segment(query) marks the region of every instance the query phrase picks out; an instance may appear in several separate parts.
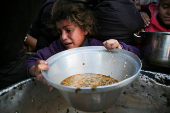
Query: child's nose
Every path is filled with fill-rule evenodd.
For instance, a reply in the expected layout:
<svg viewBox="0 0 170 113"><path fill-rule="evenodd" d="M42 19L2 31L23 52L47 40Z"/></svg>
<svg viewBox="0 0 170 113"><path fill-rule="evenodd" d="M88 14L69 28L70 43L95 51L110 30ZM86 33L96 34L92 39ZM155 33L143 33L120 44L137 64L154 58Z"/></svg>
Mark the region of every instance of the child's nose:
<svg viewBox="0 0 170 113"><path fill-rule="evenodd" d="M168 8L167 13L168 14L170 15L170 8Z"/></svg>
<svg viewBox="0 0 170 113"><path fill-rule="evenodd" d="M62 36L61 36L63 40L66 40L67 38L67 33L66 32L62 32Z"/></svg>

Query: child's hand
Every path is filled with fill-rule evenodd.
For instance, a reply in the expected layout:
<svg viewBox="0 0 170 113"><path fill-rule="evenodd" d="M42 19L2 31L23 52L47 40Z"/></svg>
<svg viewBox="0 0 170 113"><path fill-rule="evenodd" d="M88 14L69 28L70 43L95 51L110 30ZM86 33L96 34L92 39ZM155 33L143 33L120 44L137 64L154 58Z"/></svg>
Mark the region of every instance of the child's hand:
<svg viewBox="0 0 170 113"><path fill-rule="evenodd" d="M110 40L105 40L107 41L103 42L103 44L107 50L111 51L111 49L119 48L122 49L122 48L118 41L114 39L108 39Z"/></svg>
<svg viewBox="0 0 170 113"><path fill-rule="evenodd" d="M54 90L54 88L47 83L42 75L41 70L48 70L51 68L48 66L48 62L43 60L38 60L37 62L36 60L34 73L37 78L37 80L48 86L50 91Z"/></svg>
<svg viewBox="0 0 170 113"><path fill-rule="evenodd" d="M150 22L150 18L148 14L144 12L140 12L141 16L143 19L145 25L146 26L144 27L149 26Z"/></svg>

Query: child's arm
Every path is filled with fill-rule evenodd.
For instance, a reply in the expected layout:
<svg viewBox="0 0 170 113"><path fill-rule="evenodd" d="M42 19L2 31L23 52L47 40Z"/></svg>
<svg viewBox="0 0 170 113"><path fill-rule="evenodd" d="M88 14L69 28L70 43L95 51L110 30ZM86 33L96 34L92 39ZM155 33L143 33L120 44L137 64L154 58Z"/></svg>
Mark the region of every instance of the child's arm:
<svg viewBox="0 0 170 113"><path fill-rule="evenodd" d="M118 48L122 49L122 48L118 41L114 39L110 39L105 41L104 40L103 44L107 50L111 51L111 49Z"/></svg>
<svg viewBox="0 0 170 113"><path fill-rule="evenodd" d="M129 45L126 45L126 44L122 42L118 42L118 41L114 39L110 39L108 40L102 43L104 44L102 45L106 46L104 47L110 51L112 49L118 48L122 49L127 50L135 54L139 57L140 57L140 51L137 47Z"/></svg>
<svg viewBox="0 0 170 113"><path fill-rule="evenodd" d="M34 76L36 76L38 81L39 81L48 86L50 91L54 90L54 88L47 83L42 75L41 70L48 70L51 68L48 66L48 62L44 60L40 60L36 61L35 65L32 66L28 69L29 75Z"/></svg>

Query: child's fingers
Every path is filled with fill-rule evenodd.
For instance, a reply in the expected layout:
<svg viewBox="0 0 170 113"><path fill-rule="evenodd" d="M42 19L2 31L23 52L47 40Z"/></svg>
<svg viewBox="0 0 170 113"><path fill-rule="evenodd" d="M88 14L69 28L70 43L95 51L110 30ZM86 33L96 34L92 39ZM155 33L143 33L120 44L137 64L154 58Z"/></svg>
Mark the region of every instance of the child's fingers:
<svg viewBox="0 0 170 113"><path fill-rule="evenodd" d="M113 49L117 48L122 49L122 48L117 40L114 40L116 41L112 44L111 45L111 49Z"/></svg>
<svg viewBox="0 0 170 113"><path fill-rule="evenodd" d="M43 80L43 84L47 85L48 86L50 91L53 91L54 89L54 87L53 87L46 82L44 78Z"/></svg>
<svg viewBox="0 0 170 113"><path fill-rule="evenodd" d="M141 17L142 17L145 24L145 26L149 26L150 22L150 18L147 13L141 12Z"/></svg>
<svg viewBox="0 0 170 113"><path fill-rule="evenodd" d="M36 67L38 67L38 69L43 70L49 70L50 68L48 65L44 64L40 64Z"/></svg>
<svg viewBox="0 0 170 113"><path fill-rule="evenodd" d="M40 70L47 70L51 68L48 66L48 62L44 60L40 60L38 61L37 61L35 65L36 65L36 67Z"/></svg>
<svg viewBox="0 0 170 113"><path fill-rule="evenodd" d="M48 65L48 61L43 60L39 60L35 63L41 64L45 64Z"/></svg>
<svg viewBox="0 0 170 113"><path fill-rule="evenodd" d="M109 39L111 40L108 40L103 43L106 49L110 51L111 51L111 49L119 48L122 49L122 48L117 40L113 39Z"/></svg>
<svg viewBox="0 0 170 113"><path fill-rule="evenodd" d="M103 44L108 51L112 50L111 49L111 45L107 42L109 41L105 41L104 43L103 41Z"/></svg>
<svg viewBox="0 0 170 113"><path fill-rule="evenodd" d="M144 16L145 20L145 25L148 26L149 26L150 22L150 19L148 15L147 14Z"/></svg>
<svg viewBox="0 0 170 113"><path fill-rule="evenodd" d="M55 88L51 86L50 88L49 86L49 90L52 91L55 89Z"/></svg>
<svg viewBox="0 0 170 113"><path fill-rule="evenodd" d="M53 91L54 89L54 87L53 87L47 83L43 76L40 74L41 75L37 76L37 80L41 82L47 86L48 86L50 91Z"/></svg>
<svg viewBox="0 0 170 113"><path fill-rule="evenodd" d="M43 84L48 85L46 86L51 87L46 81L42 75L43 79L42 80Z"/></svg>

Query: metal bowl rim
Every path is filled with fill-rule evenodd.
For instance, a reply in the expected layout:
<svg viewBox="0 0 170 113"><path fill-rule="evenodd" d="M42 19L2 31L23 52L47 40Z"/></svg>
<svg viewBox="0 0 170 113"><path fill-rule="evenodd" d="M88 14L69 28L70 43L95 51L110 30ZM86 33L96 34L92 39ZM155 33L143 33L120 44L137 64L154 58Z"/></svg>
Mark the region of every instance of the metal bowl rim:
<svg viewBox="0 0 170 113"><path fill-rule="evenodd" d="M135 79L139 73L141 69L142 65L142 63L138 56L133 53L130 52L126 50L116 48L116 49L109 51L111 52L115 51L119 53L121 52L125 52L126 54L126 52L133 55L138 59L140 64L139 67L138 71L133 75L132 76L117 83L105 86L100 86L96 87L97 89L108 88L116 86L121 86L122 83L126 83L126 81L128 81L132 79ZM58 54L54 57L58 56L56 57L62 57L62 56L70 53L74 53L72 52L75 51L78 49L79 51L79 49L83 51L83 50L88 48L89 49L97 49L99 51L105 50L107 49L103 46L90 46L86 47L80 47L67 50L63 51L59 53L56 53ZM57 83L55 83L47 78L45 77L43 73L46 71L49 71L47 70L41 70L41 72L43 76L47 81L57 85L60 87L66 88L67 89L71 89L69 90L73 89L73 90L77 89L77 87L73 87L61 85ZM87 90L91 90L91 87L81 87L81 89ZM54 55L52 56L47 59L47 61L53 58L54 56ZM129 82L128 84L130 84ZM123 85L122 87L124 87Z"/></svg>

